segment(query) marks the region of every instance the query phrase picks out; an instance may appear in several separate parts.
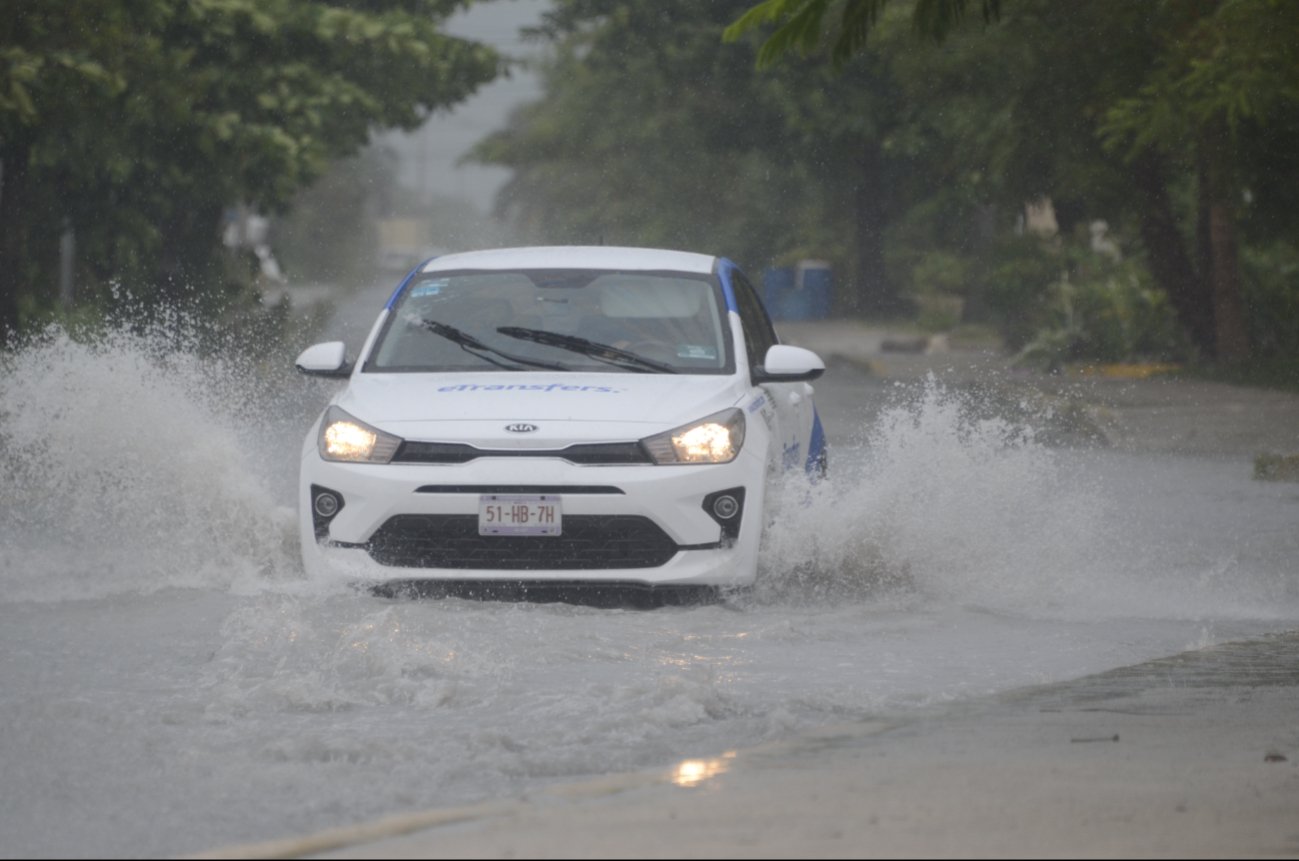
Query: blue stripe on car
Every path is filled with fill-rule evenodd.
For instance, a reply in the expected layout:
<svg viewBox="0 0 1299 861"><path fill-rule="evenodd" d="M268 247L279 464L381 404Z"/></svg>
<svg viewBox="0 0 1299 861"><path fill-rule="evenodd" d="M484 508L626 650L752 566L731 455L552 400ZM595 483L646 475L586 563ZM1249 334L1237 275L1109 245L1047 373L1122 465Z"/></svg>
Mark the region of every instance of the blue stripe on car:
<svg viewBox="0 0 1299 861"><path fill-rule="evenodd" d="M419 272L430 262L435 258L429 258L416 266L399 284L394 291L385 305L385 309L391 310L407 287Z"/></svg>
<svg viewBox="0 0 1299 861"><path fill-rule="evenodd" d="M817 463L825 447L825 436L818 412L814 409L814 417L812 430L808 448L808 455L805 465L805 470L810 474L814 474L817 468Z"/></svg>
<svg viewBox="0 0 1299 861"><path fill-rule="evenodd" d="M735 298L732 280L732 272L738 268L735 263L725 258L719 258L717 263L719 277L728 311L738 313L738 306Z"/></svg>

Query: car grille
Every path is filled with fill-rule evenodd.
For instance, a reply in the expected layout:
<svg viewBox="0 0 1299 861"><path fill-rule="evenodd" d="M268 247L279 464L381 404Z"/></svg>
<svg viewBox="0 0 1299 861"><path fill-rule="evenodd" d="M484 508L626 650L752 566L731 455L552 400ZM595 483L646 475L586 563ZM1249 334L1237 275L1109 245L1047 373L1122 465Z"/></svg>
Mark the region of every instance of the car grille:
<svg viewBox="0 0 1299 861"><path fill-rule="evenodd" d="M650 519L635 515L565 515L562 536L479 536L477 515L396 515L384 523L368 543L369 555L380 564L397 567L462 569L551 570L631 569L659 567L671 559L681 548Z"/></svg>
<svg viewBox="0 0 1299 861"><path fill-rule="evenodd" d="M590 465L652 464L651 459L639 442L575 444L562 449L481 449L464 443L448 443L404 441L393 458L393 462L455 464L466 463L479 458L521 457L528 458L550 457L563 459L575 464Z"/></svg>

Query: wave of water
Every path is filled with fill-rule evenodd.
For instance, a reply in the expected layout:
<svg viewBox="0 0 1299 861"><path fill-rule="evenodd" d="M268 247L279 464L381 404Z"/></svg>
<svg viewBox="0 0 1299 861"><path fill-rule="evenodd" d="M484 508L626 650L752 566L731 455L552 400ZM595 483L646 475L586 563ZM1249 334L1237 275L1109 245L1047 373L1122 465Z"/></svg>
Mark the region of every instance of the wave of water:
<svg viewBox="0 0 1299 861"><path fill-rule="evenodd" d="M758 598L765 601L903 598L952 602L1002 612L1069 618L1293 618L1299 615L1299 580L1291 572L1299 538L1284 525L1292 520L1296 504L1280 489L1249 481L1248 464L1125 457L1108 451L1066 451L1040 442L1035 428L1050 422L1047 416L1003 418L978 394L950 390L932 379L912 388L864 432L861 454L823 483L786 487L766 538ZM1216 495L1231 492L1230 505L1219 504Z"/></svg>
<svg viewBox="0 0 1299 861"><path fill-rule="evenodd" d="M266 478L276 471L271 459L288 451L267 439L277 431L278 399L254 366L235 357L206 355L175 323L138 332L123 326L92 339L78 339L53 326L3 361L0 394L0 586L6 600L84 598L169 587L249 588L268 579L297 576L292 510Z"/></svg>
<svg viewBox="0 0 1299 861"><path fill-rule="evenodd" d="M1215 547L1205 524L1189 520L1161 533L1159 524L1187 504L1164 498L1144 506L1095 467L1039 441L1032 417L1005 418L973 395L951 392L933 380L910 389L861 433L861 446L839 446L829 482L788 487L765 541L758 602L941 600L1009 612L1074 616L1144 615L1180 619L1225 611L1251 616L1294 612L1299 598L1282 556L1294 546L1239 548L1228 536ZM122 325L88 341L53 327L3 361L0 398L0 588L5 600L57 600L190 587L248 592L300 582L293 493L301 432L327 393L288 370L268 370L236 353L200 349L190 322L172 320L142 330ZM1194 510L1188 517L1210 521L1233 514ZM842 441L853 429L830 429Z"/></svg>

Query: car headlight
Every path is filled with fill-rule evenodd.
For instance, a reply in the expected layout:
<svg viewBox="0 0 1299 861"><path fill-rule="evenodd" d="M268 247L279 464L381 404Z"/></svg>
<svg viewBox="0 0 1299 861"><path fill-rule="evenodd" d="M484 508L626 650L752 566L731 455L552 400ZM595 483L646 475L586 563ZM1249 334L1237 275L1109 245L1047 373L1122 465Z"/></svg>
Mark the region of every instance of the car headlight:
<svg viewBox="0 0 1299 861"><path fill-rule="evenodd" d="M400 438L377 429L362 422L336 406L331 406L326 412L318 438L318 451L324 460L346 462L389 463L402 442Z"/></svg>
<svg viewBox="0 0 1299 861"><path fill-rule="evenodd" d="M735 459L743 444L745 432L744 414L740 409L732 408L712 415L698 421L664 433L645 438L641 443L656 464L708 464L725 463Z"/></svg>

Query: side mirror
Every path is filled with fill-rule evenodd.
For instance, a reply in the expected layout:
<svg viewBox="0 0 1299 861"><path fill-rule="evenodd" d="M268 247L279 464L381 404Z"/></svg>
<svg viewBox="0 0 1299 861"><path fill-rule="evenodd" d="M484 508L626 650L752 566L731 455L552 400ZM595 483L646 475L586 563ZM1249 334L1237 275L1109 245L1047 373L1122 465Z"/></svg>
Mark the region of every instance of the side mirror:
<svg viewBox="0 0 1299 861"><path fill-rule="evenodd" d="M335 341L313 345L302 352L296 360L295 365L300 373L315 376L345 378L349 376L352 369L346 360L346 349L343 341Z"/></svg>
<svg viewBox="0 0 1299 861"><path fill-rule="evenodd" d="M824 361L815 353L806 349L790 345L777 344L770 347L765 356L763 365L755 370L753 374L755 382L793 382L814 380L822 375L825 370Z"/></svg>

